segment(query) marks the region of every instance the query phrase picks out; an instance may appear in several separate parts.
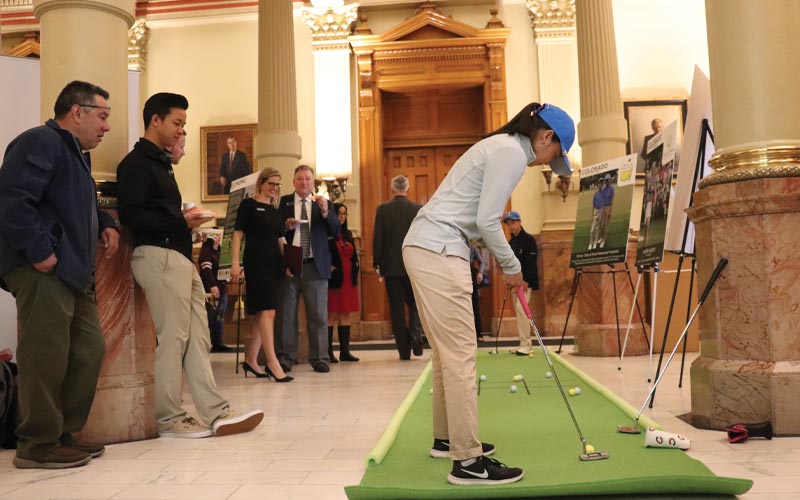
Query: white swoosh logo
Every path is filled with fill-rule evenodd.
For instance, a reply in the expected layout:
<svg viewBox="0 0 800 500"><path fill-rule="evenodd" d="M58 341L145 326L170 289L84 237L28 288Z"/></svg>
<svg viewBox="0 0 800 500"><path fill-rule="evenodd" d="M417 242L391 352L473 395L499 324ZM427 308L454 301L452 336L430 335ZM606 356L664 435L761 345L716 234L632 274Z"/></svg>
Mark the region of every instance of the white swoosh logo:
<svg viewBox="0 0 800 500"><path fill-rule="evenodd" d="M488 470L484 469L482 473L478 473L472 472L466 469L461 469L465 472L469 474L478 478L484 479L488 478Z"/></svg>

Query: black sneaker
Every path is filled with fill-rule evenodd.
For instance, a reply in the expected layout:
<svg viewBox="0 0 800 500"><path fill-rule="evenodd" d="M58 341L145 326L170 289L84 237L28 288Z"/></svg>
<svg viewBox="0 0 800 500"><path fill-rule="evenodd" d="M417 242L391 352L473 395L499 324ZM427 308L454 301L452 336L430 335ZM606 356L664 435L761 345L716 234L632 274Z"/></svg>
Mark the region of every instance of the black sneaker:
<svg viewBox="0 0 800 500"><path fill-rule="evenodd" d="M429 453L433 458L450 458L450 444L448 440L443 440L434 438L434 443ZM495 451L495 445L488 443L481 443L483 454L485 456L492 455Z"/></svg>
<svg viewBox="0 0 800 500"><path fill-rule="evenodd" d="M522 469L509 467L498 461L481 455L475 462L468 466L463 466L460 461L454 461L452 470L447 479L449 483L456 485L490 484L492 485L513 483L521 479L524 474Z"/></svg>
<svg viewBox="0 0 800 500"><path fill-rule="evenodd" d="M413 353L416 356L422 356L423 354L423 344L421 339L417 338L411 340L411 344Z"/></svg>

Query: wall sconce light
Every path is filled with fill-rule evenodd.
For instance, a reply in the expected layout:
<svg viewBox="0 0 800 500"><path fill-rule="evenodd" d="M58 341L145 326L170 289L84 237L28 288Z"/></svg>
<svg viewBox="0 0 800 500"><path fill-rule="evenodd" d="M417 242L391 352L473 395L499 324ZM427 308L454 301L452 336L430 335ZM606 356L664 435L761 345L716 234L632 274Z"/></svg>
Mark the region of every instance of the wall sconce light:
<svg viewBox="0 0 800 500"><path fill-rule="evenodd" d="M556 188L561 192L562 202L566 203L566 199L569 193L570 188L571 184L571 175L569 176L559 176L559 180L556 184Z"/></svg>
<svg viewBox="0 0 800 500"><path fill-rule="evenodd" d="M550 191L552 180L552 176L553 174L552 170L548 169L542 169L542 174L546 182L548 191Z"/></svg>

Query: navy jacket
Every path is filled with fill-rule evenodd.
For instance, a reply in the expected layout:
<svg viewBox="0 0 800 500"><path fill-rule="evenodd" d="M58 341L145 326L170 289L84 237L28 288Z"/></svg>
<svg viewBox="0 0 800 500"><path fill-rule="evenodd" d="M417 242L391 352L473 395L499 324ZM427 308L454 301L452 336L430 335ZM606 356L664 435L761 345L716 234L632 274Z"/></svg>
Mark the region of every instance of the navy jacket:
<svg viewBox="0 0 800 500"><path fill-rule="evenodd" d="M320 277L327 280L331 278L332 257L328 243L328 237L337 235L340 230L340 226L337 215L329 200L327 217L323 219L321 211L316 202L311 202L311 246L315 266ZM281 197L279 208L281 214L285 220L294 217L294 193ZM295 230L290 230L286 232L286 244L292 245Z"/></svg>
<svg viewBox="0 0 800 500"><path fill-rule="evenodd" d="M96 185L92 177L89 154L82 151L76 137L70 132L61 128L54 120L48 120L46 124L26 131L12 141L7 148L0 171L0 279L19 265L42 262L55 252L58 262L55 268L56 275L75 291L84 292L93 283L98 239L103 230L109 227L116 229L116 224L110 215L98 209Z"/></svg>
<svg viewBox="0 0 800 500"><path fill-rule="evenodd" d="M532 290L539 290L538 269L538 248L534 237L521 228L519 235L510 237L509 245L520 262L522 269L522 274L524 280Z"/></svg>

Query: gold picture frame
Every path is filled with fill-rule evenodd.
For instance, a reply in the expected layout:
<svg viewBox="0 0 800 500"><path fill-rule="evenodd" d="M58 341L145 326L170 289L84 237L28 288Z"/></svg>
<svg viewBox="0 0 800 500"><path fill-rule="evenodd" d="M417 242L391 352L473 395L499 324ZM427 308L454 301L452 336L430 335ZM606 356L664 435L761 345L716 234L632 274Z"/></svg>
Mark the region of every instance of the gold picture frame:
<svg viewBox="0 0 800 500"><path fill-rule="evenodd" d="M243 124L241 125L209 126L200 128L201 142L201 194L202 202L222 202L227 201L231 182L235 179L251 173L255 172L254 141L256 134L256 124ZM234 151L232 156L229 146L229 139L233 139ZM225 171L229 173L227 177L222 175ZM228 158L232 157L233 161Z"/></svg>

